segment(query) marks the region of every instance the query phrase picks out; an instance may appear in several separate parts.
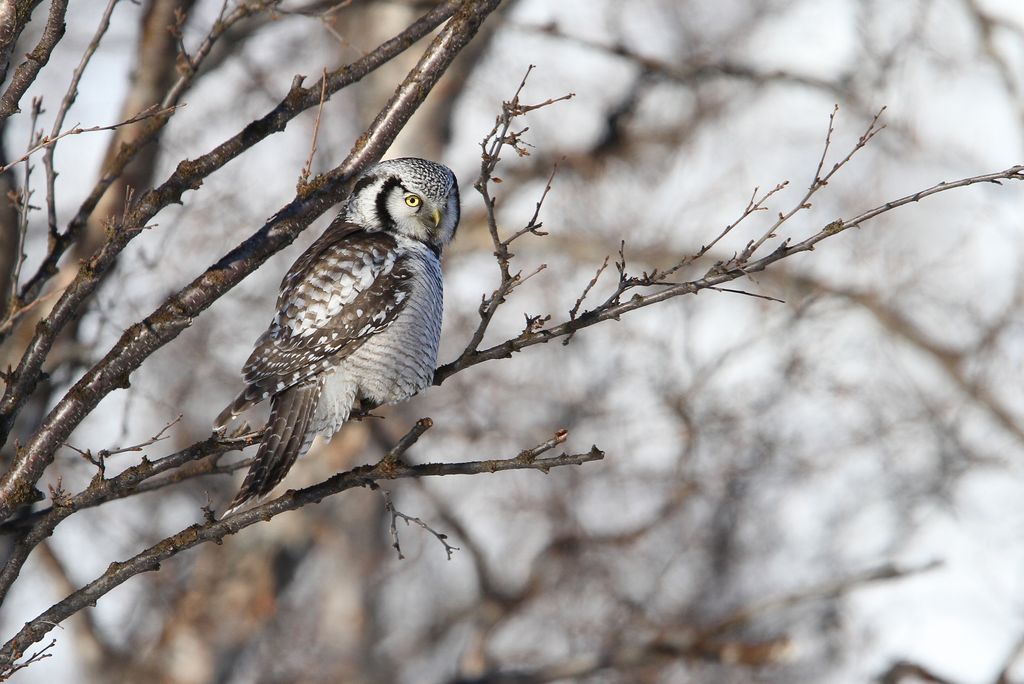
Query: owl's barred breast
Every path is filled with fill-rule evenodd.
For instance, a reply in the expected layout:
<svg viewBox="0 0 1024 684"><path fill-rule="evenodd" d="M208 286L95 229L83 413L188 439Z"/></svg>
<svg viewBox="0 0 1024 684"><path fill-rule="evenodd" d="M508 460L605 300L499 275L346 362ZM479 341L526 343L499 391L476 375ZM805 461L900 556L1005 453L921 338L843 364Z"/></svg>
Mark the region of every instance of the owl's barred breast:
<svg viewBox="0 0 1024 684"><path fill-rule="evenodd" d="M312 428L328 437L341 428L358 398L364 398L376 404L390 404L406 399L432 384L440 338L443 304L443 290L440 261L433 251L420 242L399 238L400 246L406 254L415 258L409 301L387 328L366 340L358 349L340 362L324 381Z"/></svg>

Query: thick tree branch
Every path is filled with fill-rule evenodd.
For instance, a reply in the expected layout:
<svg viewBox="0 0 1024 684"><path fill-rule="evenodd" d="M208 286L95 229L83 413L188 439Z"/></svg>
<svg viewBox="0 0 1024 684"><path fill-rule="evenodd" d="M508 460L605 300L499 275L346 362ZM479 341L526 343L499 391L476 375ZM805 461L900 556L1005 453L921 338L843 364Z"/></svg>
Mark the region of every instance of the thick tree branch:
<svg viewBox="0 0 1024 684"><path fill-rule="evenodd" d="M39 72L48 61L53 50L63 37L66 28L65 19L69 0L52 0L47 21L39 41L34 49L26 55L26 60L16 68L9 85L0 98L0 120L5 119L18 112L21 98L35 80ZM38 3L34 2L24 9L19 8L18 12L19 16L18 21L20 29L27 23L32 9Z"/></svg>

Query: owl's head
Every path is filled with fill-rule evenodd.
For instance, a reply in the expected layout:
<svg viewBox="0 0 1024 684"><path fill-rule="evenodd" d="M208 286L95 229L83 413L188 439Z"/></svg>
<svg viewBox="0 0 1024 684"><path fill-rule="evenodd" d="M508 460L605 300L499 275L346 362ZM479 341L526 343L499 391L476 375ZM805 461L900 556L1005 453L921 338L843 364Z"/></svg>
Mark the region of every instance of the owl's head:
<svg viewBox="0 0 1024 684"><path fill-rule="evenodd" d="M346 219L368 230L381 230L403 235L422 242L438 251L453 238L460 219L459 191L457 181L452 171L444 165L418 158L399 158L381 162L367 169L356 182L346 208Z"/></svg>

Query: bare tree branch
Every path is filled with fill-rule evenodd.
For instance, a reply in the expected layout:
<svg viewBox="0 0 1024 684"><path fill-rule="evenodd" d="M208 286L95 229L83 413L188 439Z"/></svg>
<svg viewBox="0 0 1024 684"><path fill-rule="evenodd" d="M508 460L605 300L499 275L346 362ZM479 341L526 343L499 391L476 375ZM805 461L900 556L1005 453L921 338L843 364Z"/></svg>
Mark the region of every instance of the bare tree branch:
<svg viewBox="0 0 1024 684"><path fill-rule="evenodd" d="M77 244L111 187L124 181L126 172L144 149L158 138L175 111L180 97L194 84L202 58L207 57L214 42L233 26L266 7L261 3L243 3L211 28L203 42L206 49L200 49L191 59L192 68L183 73L166 93L160 85L166 74L162 65L173 53L174 44L168 21L182 5L188 6L192 0L161 0L150 5L143 32L156 35L158 39L148 41L148 45L140 47L140 67L135 84L140 100L137 107L129 105L121 115L127 118L139 110L148 111L155 106L159 113L132 127L112 140L104 161L99 179L63 232L57 233L50 241L46 257L19 293L20 303L27 305L39 297L45 285L58 272L58 263L69 248ZM83 259L91 256L93 249L84 249L80 255ZM143 186L136 177L134 191L149 185L149 179ZM110 215L121 215L123 210L107 212ZM161 99L161 107L156 107L156 99Z"/></svg>
<svg viewBox="0 0 1024 684"><path fill-rule="evenodd" d="M321 483L298 490L290 490L273 501L228 516L221 520L209 520L202 524L195 524L159 542L123 562L112 563L105 573L26 624L23 629L0 649L0 677L7 675L30 646L39 641L58 624L84 607L93 604L100 598L135 575L159 569L160 563L193 546L208 542L217 542L249 526L312 503L317 503L326 497L355 487L368 486L381 480L453 475L469 475L527 469L547 472L551 469L567 465L577 465L603 459L604 453L594 447L588 452L545 457L540 455L565 439L564 431L560 431L553 439L508 459L494 459L454 463L434 463L407 465L401 461L402 450L412 446L411 440L403 440L375 465L362 466L334 476Z"/></svg>
<svg viewBox="0 0 1024 684"><path fill-rule="evenodd" d="M35 80L39 72L48 61L53 50L63 37L66 28L65 19L69 0L52 0L47 22L39 41L34 49L26 55L26 59L16 69L7 88L0 97L0 119L5 119L19 111L20 99ZM36 3L32 2L24 9L19 8L19 16L18 24L23 28L28 22L31 9Z"/></svg>
<svg viewBox="0 0 1024 684"><path fill-rule="evenodd" d="M517 337L483 350L475 351L468 350L455 360L438 368L434 377L434 384L439 385L456 372L485 361L508 357L522 349L566 336L585 328L607 320L618 320L622 315L681 295L697 293L763 270L772 264L795 254L812 251L818 243L888 212L942 192L978 184L1024 180L1024 165L1017 165L999 172L974 176L948 182L942 182L923 190L883 204L850 218L833 221L808 238L792 244L788 239L770 254L737 268L715 268L702 278L668 287L650 294L637 293L624 302L619 300L619 296L629 289L658 284L657 277L627 278L620 287L619 292L599 307L586 311L575 318L549 328L525 331Z"/></svg>
<svg viewBox="0 0 1024 684"><path fill-rule="evenodd" d="M401 550L397 525L397 521L400 517L407 525L414 523L431 534L443 545L448 560L451 560L453 552L461 549L448 543L448 536L435 530L418 517L410 516L396 509L389 492L373 484L371 488L379 490L385 502L385 508L391 517L389 528L392 540L392 546L395 550L400 560L405 558Z"/></svg>
<svg viewBox="0 0 1024 684"><path fill-rule="evenodd" d="M56 140L71 132L61 133L67 113L77 98L81 79L88 65L100 44L109 27L112 14L119 0L108 0L95 33L87 45L78 64L72 74L68 87L56 113L50 135L43 138L36 149L43 148L47 183L47 216L50 236L56 236L58 232L56 210L55 175L53 161ZM74 126L72 132L79 127ZM29 154L36 150L29 150Z"/></svg>
<svg viewBox="0 0 1024 684"><path fill-rule="evenodd" d="M511 99L502 103L502 112L497 118L493 128L480 143L481 153L480 172L474 186L483 198L487 219L487 224L500 274L500 281L496 290L489 296L483 296L479 307L480 323L465 348L462 356L477 351L495 314L511 292L525 281L521 272L511 273L510 262L513 255L509 249L511 242L527 233L540 234L539 214L550 189L555 170L553 169L541 197L536 204L534 214L525 227L508 238L501 237L495 214L496 199L492 195L490 187L492 183L501 182L494 175L504 149L510 147L521 156L529 154L521 138L526 129L516 133L511 131L512 122L517 118L529 112L573 97L572 93L534 105L525 105L520 102L519 97L534 67L530 65Z"/></svg>
<svg viewBox="0 0 1024 684"><path fill-rule="evenodd" d="M23 520L12 521L9 527L2 527L0 531L19 531L20 533L6 562L0 570L0 603L4 599L34 547L52 534L58 524L76 512L182 480L190 473L178 469L184 464L210 456L214 457L258 443L261 436L260 432L229 439L221 439L214 436L175 453L153 461L145 457L137 464L110 478L105 478L98 471L87 488L77 495L60 497L51 507L26 516ZM213 471L212 464L205 469L199 468L194 474L205 474ZM154 477L173 470L167 481Z"/></svg>

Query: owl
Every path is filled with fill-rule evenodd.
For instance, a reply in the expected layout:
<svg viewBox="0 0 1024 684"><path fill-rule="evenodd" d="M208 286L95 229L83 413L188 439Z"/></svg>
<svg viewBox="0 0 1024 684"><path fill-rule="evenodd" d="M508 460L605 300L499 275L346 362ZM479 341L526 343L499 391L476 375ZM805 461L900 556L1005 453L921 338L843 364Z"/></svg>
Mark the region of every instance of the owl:
<svg viewBox="0 0 1024 684"><path fill-rule="evenodd" d="M232 419L253 405L270 398L270 416L257 455L227 513L269 493L284 477L297 458L306 452L317 432L329 437L339 430L356 406L366 408L403 401L431 384L440 336L443 302L440 252L454 237L460 218L459 190L454 174L445 166L419 158L401 158L381 162L366 170L357 180L343 212L293 264L282 281L273 319L241 370L246 387L216 419L214 430L223 431Z"/></svg>

